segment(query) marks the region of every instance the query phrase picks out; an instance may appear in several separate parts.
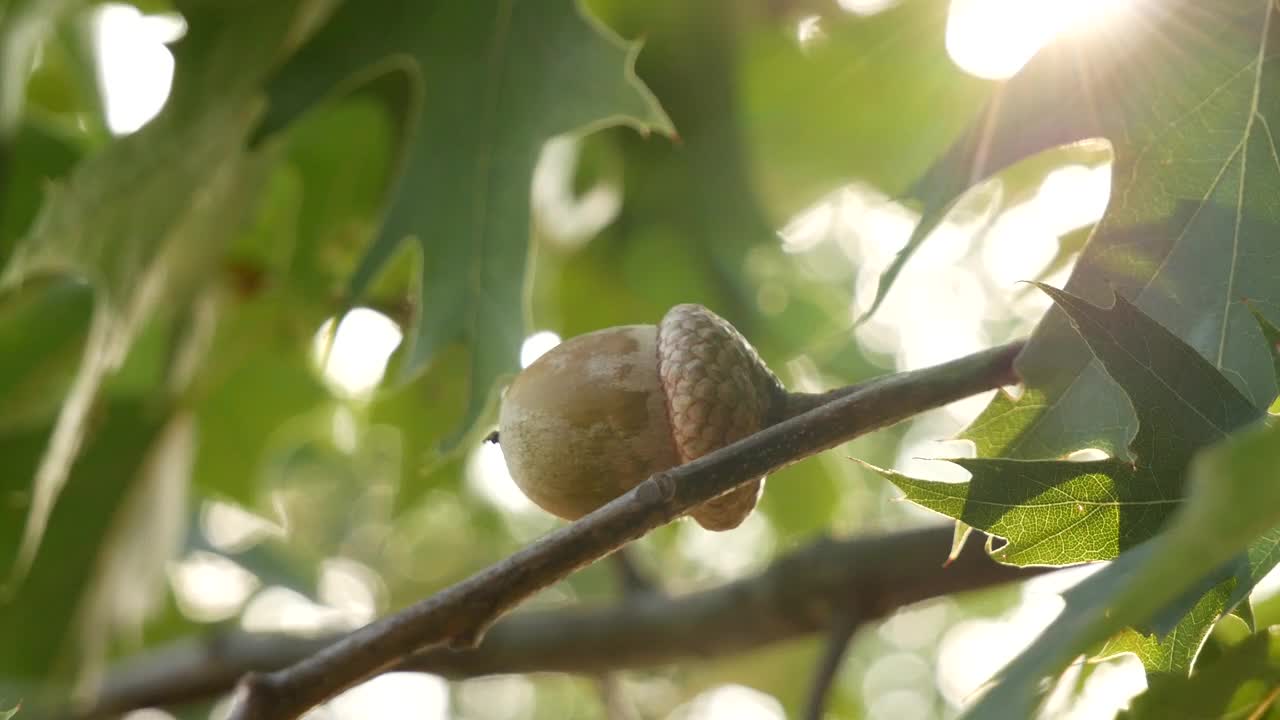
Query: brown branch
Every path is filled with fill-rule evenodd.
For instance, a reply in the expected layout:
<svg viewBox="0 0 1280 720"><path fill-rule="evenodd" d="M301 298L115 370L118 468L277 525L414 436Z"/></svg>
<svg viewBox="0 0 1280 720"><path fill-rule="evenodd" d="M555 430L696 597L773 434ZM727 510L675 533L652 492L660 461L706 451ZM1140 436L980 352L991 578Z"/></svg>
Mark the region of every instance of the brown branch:
<svg viewBox="0 0 1280 720"><path fill-rule="evenodd" d="M997 564L983 551L983 538L973 537L955 562L943 568L952 540L950 525L839 540L824 539L779 558L760 574L712 589L678 597L653 594L635 596L610 607L560 609L517 613L498 622L476 649L463 651L440 649L417 653L390 669L429 672L456 679L494 674L556 671L588 674L659 666L689 658L708 659L736 654L830 629L838 619L854 630L903 606L938 596L979 589L1031 576L1046 569L1021 569ZM170 706L205 699L230 690L244 673L271 671L299 661L332 642L334 638L307 639L295 636L236 632L219 638L186 640L134 660L111 673L95 705L67 718L93 720L144 707Z"/></svg>
<svg viewBox="0 0 1280 720"><path fill-rule="evenodd" d="M837 615L828 631L828 641L822 657L815 671L804 717L808 720L822 720L830 693L854 635L862 621L853 613Z"/></svg>
<svg viewBox="0 0 1280 720"><path fill-rule="evenodd" d="M625 597L631 597L637 595L662 592L661 588L657 581L641 568L637 559L625 546L610 556L610 561L613 565L621 593Z"/></svg>
<svg viewBox="0 0 1280 720"><path fill-rule="evenodd" d="M1023 343L1012 343L931 368L893 375L674 469L655 474L629 492L574 523L544 537L498 563L418 603L360 629L287 668L263 674L251 673L242 679L230 720L289 720L421 649L447 645L458 648L474 647L491 624L529 596L707 501L751 480L866 433L973 394L1016 381L1012 364Z"/></svg>

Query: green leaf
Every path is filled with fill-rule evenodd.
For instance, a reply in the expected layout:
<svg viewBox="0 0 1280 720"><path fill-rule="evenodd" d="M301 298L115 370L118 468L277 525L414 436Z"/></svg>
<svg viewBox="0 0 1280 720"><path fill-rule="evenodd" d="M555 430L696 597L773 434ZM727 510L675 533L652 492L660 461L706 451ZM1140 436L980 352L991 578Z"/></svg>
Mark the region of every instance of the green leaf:
<svg viewBox="0 0 1280 720"><path fill-rule="evenodd" d="M1237 584L1233 578L1212 587L1209 592L1202 594L1197 590L1192 593L1200 597L1186 613L1179 605L1173 614L1180 616L1174 627L1165 633L1147 633L1135 628L1127 628L1111 638L1093 655L1094 659L1103 659L1127 652L1137 656L1146 670L1149 685L1163 677L1185 677L1191 670L1193 663L1214 625L1228 608L1229 598Z"/></svg>
<svg viewBox="0 0 1280 720"><path fill-rule="evenodd" d="M0 397L5 398L0 413L0 432L18 426L28 427L47 424L56 413L73 379L86 337L93 307L93 290L86 285L74 280L50 279L31 283L25 288L0 294Z"/></svg>
<svg viewBox="0 0 1280 720"><path fill-rule="evenodd" d="M290 285L332 314L345 294L352 267L359 263L371 235L375 231L395 166L394 155L400 143L394 118L378 97L363 93L327 104L299 119L291 128L284 148L290 169L295 170L300 186L300 203L294 210L296 224L289 262L280 264L280 271L288 273ZM382 309L384 293L397 302L409 295L410 263L389 269L388 275L396 275L399 282L391 291L375 286L368 301ZM241 243L249 248L274 246L267 234L256 243ZM360 143L333 143L334 137L359 137ZM409 321L405 312L395 318L402 323Z"/></svg>
<svg viewBox="0 0 1280 720"><path fill-rule="evenodd" d="M993 687L965 713L967 718L1020 719L1032 716L1044 681L1079 656L1128 626L1144 624L1220 569L1259 537L1280 523L1280 424L1240 433L1202 453L1191 465L1189 497L1164 531L1155 538L1127 552L1065 594L1066 607L1046 631L1000 673Z"/></svg>
<svg viewBox="0 0 1280 720"><path fill-rule="evenodd" d="M1255 319L1271 352L1274 373L1278 385L1280 385L1280 330L1263 315L1254 305L1250 304L1249 308Z"/></svg>
<svg viewBox="0 0 1280 720"><path fill-rule="evenodd" d="M189 34L175 50L174 92L161 116L139 132L118 140L80 164L65 182L53 186L35 223L16 248L0 278L0 287L16 287L50 274L84 277L95 289L95 307L82 360L35 480L19 569L32 559L86 428L89 408L104 383L123 363L137 337L157 313L182 307L217 275L209 272L255 200L266 159L241 152L257 111L255 91L289 32L296 4L236 2L188 9Z"/></svg>
<svg viewBox="0 0 1280 720"><path fill-rule="evenodd" d="M0 578L10 577L15 562L30 499L31 480L47 445L51 427L47 424L36 428L10 428L0 432L0 457L4 458L6 471L0 475L0 518Z"/></svg>
<svg viewBox="0 0 1280 720"><path fill-rule="evenodd" d="M21 124L27 81L32 62L44 37L50 34L59 19L79 4L79 0L8 0L0 5L0 157L4 154L4 147Z"/></svg>
<svg viewBox="0 0 1280 720"><path fill-rule="evenodd" d="M1000 562L1015 565L1060 565L1114 558L1118 553L1151 537L1180 500L1178 496L1165 497L1160 483L1148 472L1137 472L1125 461L1107 460L1090 462L957 459L952 461L974 474L969 483L951 483L922 480L878 468L871 468L897 485L910 501L1008 541L990 554Z"/></svg>
<svg viewBox="0 0 1280 720"><path fill-rule="evenodd" d="M444 350L430 368L409 383L396 387L385 388L375 395L368 410L368 420L370 427L387 426L400 434L400 483L396 493L395 508L398 513L411 508L431 489L442 483L460 481L460 474L448 465L453 455L440 453L440 440L455 431L454 421L466 407L466 389L456 379L466 372L467 358L461 347L452 347Z"/></svg>
<svg viewBox="0 0 1280 720"><path fill-rule="evenodd" d="M1115 290L1190 344L1256 405L1275 395L1275 373L1241 298L1247 298L1271 318L1280 310L1280 256L1273 252L1280 210L1271 200L1280 192L1280 165L1275 162L1270 127L1280 115L1280 93L1275 78L1276 9L1268 0L1208 4L1188 0L1113 3L1106 24L1064 35L1042 51L1002 89L980 121L917 183L915 195L925 200L925 216L933 219L974 182L1028 156L1060 145L1100 138L1110 142L1114 155L1112 199L1065 289L1099 303ZM1027 411L1007 418L987 444L1006 457L1056 456L1078 447L1097 447L1116 454L1135 429L1132 412L1057 310L1041 323L1018 365L1029 391ZM922 222L915 235L927 234L931 226Z"/></svg>
<svg viewBox="0 0 1280 720"><path fill-rule="evenodd" d="M762 197L774 204L778 217L788 217L814 202L818 197L854 179L870 183L891 196L901 196L972 121L996 85L963 72L950 57L943 39L951 3L947 0L913 0L868 16L833 11L821 17L822 38L805 47L770 23L745 36L739 62L742 108L736 121L742 123L754 171L763 185Z"/></svg>
<svg viewBox="0 0 1280 720"><path fill-rule="evenodd" d="M1248 638L1230 649L1210 666L1196 671L1190 678L1170 679L1151 686L1148 691L1135 699L1128 710L1118 715L1125 720L1160 720L1173 717L1195 718L1199 720L1228 720L1265 717L1262 713L1275 702L1275 687L1280 684L1280 634L1274 628Z"/></svg>
<svg viewBox="0 0 1280 720"><path fill-rule="evenodd" d="M7 639L0 647L0 676L7 683L20 682L36 684L62 679L82 668L86 654L101 657L108 633L116 628L121 618L115 612L127 612L116 593L130 593L129 603L154 588L141 586L144 577L155 576L155 564L136 551L161 550L166 540L155 527L169 522L182 508L165 506L162 497L174 486L186 487L185 475L148 478L147 463L152 462L152 471L159 469L165 428L179 429L163 410L130 400L108 405L74 465L61 498L50 519L50 527L29 572L18 584L5 587L0 602L0 634ZM15 552L14 544L3 547L5 556ZM4 533L5 542L16 540L16 534ZM10 444L2 443L9 459Z"/></svg>
<svg viewBox="0 0 1280 720"><path fill-rule="evenodd" d="M402 174L391 196L381 229L350 282L353 296L365 292L405 238L414 237L422 247L422 278L417 321L409 337L404 373L418 372L451 343L465 343L471 353L467 412L455 439L475 422L487 405L496 379L518 369L518 351L524 335L523 298L529 235L529 199L532 170L542 142L556 135L627 123L642 131L670 131L669 121L631 69L638 47L625 45L593 21L571 0L537 3L496 0L473 3L425 3L385 0L377 4L348 2L280 72L270 86L271 109L260 130L264 135L282 127L334 89L394 69L425 90L425 106L414 118Z"/></svg>
<svg viewBox="0 0 1280 720"><path fill-rule="evenodd" d="M80 158L81 149L74 139L51 124L27 122L18 130L7 168L0 162L0 263L5 262L13 250L15 243L26 231L38 212L47 186L50 181L63 177Z"/></svg>
<svg viewBox="0 0 1280 720"><path fill-rule="evenodd" d="M967 485L925 481L882 470L914 502L1008 541L992 555L1002 562L1018 565L1046 564L1057 565L1109 559L1153 536L1182 499L1184 471L1193 453L1265 414L1253 405L1202 356L1118 295L1110 308L1100 308L1066 292L1041 286L1068 316L1097 358L1130 398L1141 422L1130 446L1134 462L1111 458L1085 462L981 458L953 460L973 474ZM999 424L1004 414L1021 412L1005 395L992 403L999 411L979 419L989 428Z"/></svg>
<svg viewBox="0 0 1280 720"><path fill-rule="evenodd" d="M288 320L280 316L293 306L273 296L250 308L241 309L227 321L236 325L231 336L219 338L211 352L211 360L219 365L194 404L200 424L201 441L193 480L196 486L211 496L232 500L252 508L257 500L262 471L269 449L275 444L288 422L332 401L332 397L315 372L305 352L306 344L296 342L296 334L289 333Z"/></svg>

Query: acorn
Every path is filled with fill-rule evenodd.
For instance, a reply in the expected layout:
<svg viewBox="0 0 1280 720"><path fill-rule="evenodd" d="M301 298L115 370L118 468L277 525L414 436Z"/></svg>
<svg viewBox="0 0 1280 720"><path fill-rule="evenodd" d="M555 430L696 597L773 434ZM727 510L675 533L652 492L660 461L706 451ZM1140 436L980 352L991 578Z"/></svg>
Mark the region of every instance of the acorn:
<svg viewBox="0 0 1280 720"><path fill-rule="evenodd" d="M789 394L746 339L726 321L700 304L682 304L671 309L658 325L632 325L612 327L572 338L546 353L516 376L504 395L499 422L499 441L511 475L522 491L539 507L566 520L578 519L629 490L654 473L683 464L763 429L782 414ZM739 526L756 506L764 485L763 476L701 505L689 513L704 529L722 531Z"/></svg>

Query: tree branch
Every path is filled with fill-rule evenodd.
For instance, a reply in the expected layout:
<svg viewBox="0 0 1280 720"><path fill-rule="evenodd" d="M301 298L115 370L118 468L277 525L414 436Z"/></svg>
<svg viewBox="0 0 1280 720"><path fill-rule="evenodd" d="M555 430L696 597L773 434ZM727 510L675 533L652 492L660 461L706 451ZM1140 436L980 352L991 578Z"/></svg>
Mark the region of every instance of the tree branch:
<svg viewBox="0 0 1280 720"><path fill-rule="evenodd" d="M831 691L855 633L862 621L854 612L836 616L827 632L828 636L827 644L822 657L816 667L804 716L805 720L823 720Z"/></svg>
<svg viewBox="0 0 1280 720"><path fill-rule="evenodd" d="M944 568L953 535L950 524L877 536L821 540L777 559L762 573L712 589L677 597L646 594L609 607L561 609L518 613L498 622L475 650L455 651L440 649L413 654L391 669L430 672L454 679L506 673L546 672L594 673L659 666L688 658L710 659L754 650L771 644L831 629L837 623L854 630L903 606L935 597L984 588L1037 574L1048 568L1021 569L995 563L984 551L981 537L973 537L955 562ZM302 660L335 639L238 632L218 638L187 640L139 658L111 673L94 707L65 716L74 720L94 720L145 707L170 706L208 698L229 690L245 672L267 672Z"/></svg>
<svg viewBox="0 0 1280 720"><path fill-rule="evenodd" d="M277 720L297 717L313 706L386 669L417 650L447 645L457 648L474 647L491 624L529 596L709 500L747 482L863 434L973 394L1016 381L1012 364L1023 343L1012 343L931 368L893 375L671 470L655 474L630 491L583 518L544 537L498 563L422 601L356 631L287 668L263 674L251 673L241 680L231 720Z"/></svg>

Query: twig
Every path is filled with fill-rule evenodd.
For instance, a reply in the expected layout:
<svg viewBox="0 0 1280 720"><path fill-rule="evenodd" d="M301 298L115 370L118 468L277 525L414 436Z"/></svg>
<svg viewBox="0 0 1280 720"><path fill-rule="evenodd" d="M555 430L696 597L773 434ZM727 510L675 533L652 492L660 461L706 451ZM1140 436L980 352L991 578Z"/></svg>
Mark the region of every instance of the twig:
<svg viewBox="0 0 1280 720"><path fill-rule="evenodd" d="M447 645L457 648L474 647L492 623L529 596L707 501L751 480L876 429L982 391L1016 381L1013 362L1023 343L1012 343L931 368L894 375L671 470L658 473L600 509L514 553L506 559L391 616L380 619L291 666L265 674L250 673L240 683L230 720L289 720L421 649Z"/></svg>
<svg viewBox="0 0 1280 720"><path fill-rule="evenodd" d="M620 549L610 557L617 575L621 591L625 598L629 599L635 596L661 592L659 585L649 574L642 570L630 548L626 547Z"/></svg>
<svg viewBox="0 0 1280 720"><path fill-rule="evenodd" d="M654 594L608 607L563 609L517 613L498 622L475 650L458 652L441 649L414 654L393 669L428 672L455 679L497 674L539 672L594 673L659 666L690 657L708 659L741 653L831 628L837 615L856 627L876 620L899 607L935 597L982 588L1030 576L1045 569L1020 569L995 563L983 550L983 538L973 537L953 565L943 568L951 542L951 525L866 537L819 541L777 559L761 574L705 591L673 598ZM297 662L337 639L236 632L214 639L199 638L182 641L132 660L111 672L95 705L67 718L93 720L145 707L170 706L208 698L229 690L243 673L269 671Z"/></svg>
<svg viewBox="0 0 1280 720"><path fill-rule="evenodd" d="M826 705L834 682L855 632L862 623L853 613L837 615L828 634L828 641L822 657L816 669L804 717L808 720L822 720Z"/></svg>

